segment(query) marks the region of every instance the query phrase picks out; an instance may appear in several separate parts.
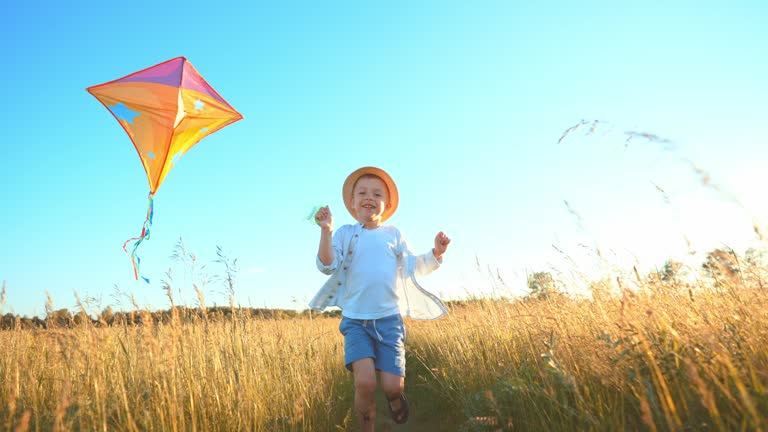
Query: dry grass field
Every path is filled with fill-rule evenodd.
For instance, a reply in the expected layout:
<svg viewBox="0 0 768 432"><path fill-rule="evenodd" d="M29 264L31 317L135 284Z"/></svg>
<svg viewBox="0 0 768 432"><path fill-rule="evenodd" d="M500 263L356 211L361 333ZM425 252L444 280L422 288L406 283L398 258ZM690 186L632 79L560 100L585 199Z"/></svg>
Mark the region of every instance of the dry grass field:
<svg viewBox="0 0 768 432"><path fill-rule="evenodd" d="M693 286L651 275L630 280L593 285L593 298L578 299L555 293L514 301L476 300L452 304L450 314L436 321L408 321L408 373L405 386L413 409L408 425L394 427L379 399L378 430L445 431L603 431L768 430L768 294L763 280L756 272L738 271L712 284ZM0 332L0 431L329 431L354 430L351 375L343 367L343 350L337 319L319 316L284 319L247 319L237 314L218 322L202 316L191 320L173 314L166 323L145 319L143 325L105 327L86 322L70 329L8 330Z"/></svg>

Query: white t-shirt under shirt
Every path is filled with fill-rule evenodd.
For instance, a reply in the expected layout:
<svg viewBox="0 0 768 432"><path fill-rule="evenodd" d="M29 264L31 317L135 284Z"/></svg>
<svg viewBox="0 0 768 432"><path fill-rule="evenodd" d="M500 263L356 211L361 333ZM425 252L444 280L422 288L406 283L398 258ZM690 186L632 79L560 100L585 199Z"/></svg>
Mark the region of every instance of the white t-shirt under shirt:
<svg viewBox="0 0 768 432"><path fill-rule="evenodd" d="M344 316L356 319L375 319L399 313L396 289L398 258L397 254L398 246L398 240L396 228L389 226L382 226L375 229L362 229L352 256L347 275L347 286L342 298L339 299L339 305L342 309Z"/></svg>

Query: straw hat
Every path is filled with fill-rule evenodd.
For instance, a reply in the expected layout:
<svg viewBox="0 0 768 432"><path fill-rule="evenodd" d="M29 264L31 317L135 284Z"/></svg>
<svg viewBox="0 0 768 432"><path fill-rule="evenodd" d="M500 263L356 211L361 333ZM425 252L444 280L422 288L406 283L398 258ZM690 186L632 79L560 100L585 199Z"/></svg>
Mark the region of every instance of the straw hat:
<svg viewBox="0 0 768 432"><path fill-rule="evenodd" d="M358 218L352 204L353 192L353 188L358 179L363 176L368 174L372 174L380 178L385 184L388 190L389 196L389 207L384 210L382 217L382 222L390 218L394 213L398 207L399 199L398 191L394 181L384 170L375 167L367 166L358 169L351 173L346 179L343 186L343 197L346 208L353 217Z"/></svg>

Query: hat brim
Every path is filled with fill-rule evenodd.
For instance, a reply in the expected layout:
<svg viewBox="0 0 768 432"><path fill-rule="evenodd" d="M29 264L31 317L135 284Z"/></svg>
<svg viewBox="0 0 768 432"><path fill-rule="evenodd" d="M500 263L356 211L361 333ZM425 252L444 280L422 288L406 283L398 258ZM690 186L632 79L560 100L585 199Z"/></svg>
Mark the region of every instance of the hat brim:
<svg viewBox="0 0 768 432"><path fill-rule="evenodd" d="M382 179L388 189L389 199L389 205L384 211L382 215L382 222L387 220L393 215L397 208L399 203L399 194L395 183L388 173L381 169L376 167L367 166L358 169L351 173L346 179L343 186L343 197L346 208L353 217L357 220L357 215L352 204L353 192L353 188L358 179L365 175L372 174Z"/></svg>

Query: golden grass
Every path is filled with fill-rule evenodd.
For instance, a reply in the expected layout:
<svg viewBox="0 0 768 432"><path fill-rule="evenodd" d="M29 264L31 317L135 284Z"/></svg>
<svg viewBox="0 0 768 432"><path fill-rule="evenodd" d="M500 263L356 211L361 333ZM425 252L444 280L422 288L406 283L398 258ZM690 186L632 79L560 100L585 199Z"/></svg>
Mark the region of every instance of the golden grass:
<svg viewBox="0 0 768 432"><path fill-rule="evenodd" d="M8 331L0 333L4 354L0 359L0 399L6 424L0 426L10 431L29 412L32 430L172 431L181 430L327 430L328 419L344 418L350 401L346 399L351 379L339 365L343 362L343 349L336 329L337 321L330 319L306 320L257 320L181 325L155 325L132 328L97 328L87 325L72 330Z"/></svg>
<svg viewBox="0 0 768 432"><path fill-rule="evenodd" d="M768 293L758 282L739 281L716 288L691 288L651 279L640 281L640 290L582 301L558 295L515 302L479 300L455 305L447 316L435 321L408 321L408 372L406 387L414 409L409 430L598 430L768 430ZM261 431L298 430L311 431L353 430L351 375L343 367L343 348L337 318L303 318L275 320L237 318L219 323L202 319L190 324L149 324L144 326L100 328L85 324L73 329L0 331L0 426L1 430L196 431L252 430ZM386 410L379 409L379 423L387 427Z"/></svg>
<svg viewBox="0 0 768 432"><path fill-rule="evenodd" d="M497 430L484 428L488 423L508 430L768 430L768 291L749 285L690 291L677 286L646 281L641 292L581 301L558 296L512 303L481 301L454 311L449 319L413 326L410 339L412 355L428 365L433 383L456 406L462 408L468 420L463 430Z"/></svg>

